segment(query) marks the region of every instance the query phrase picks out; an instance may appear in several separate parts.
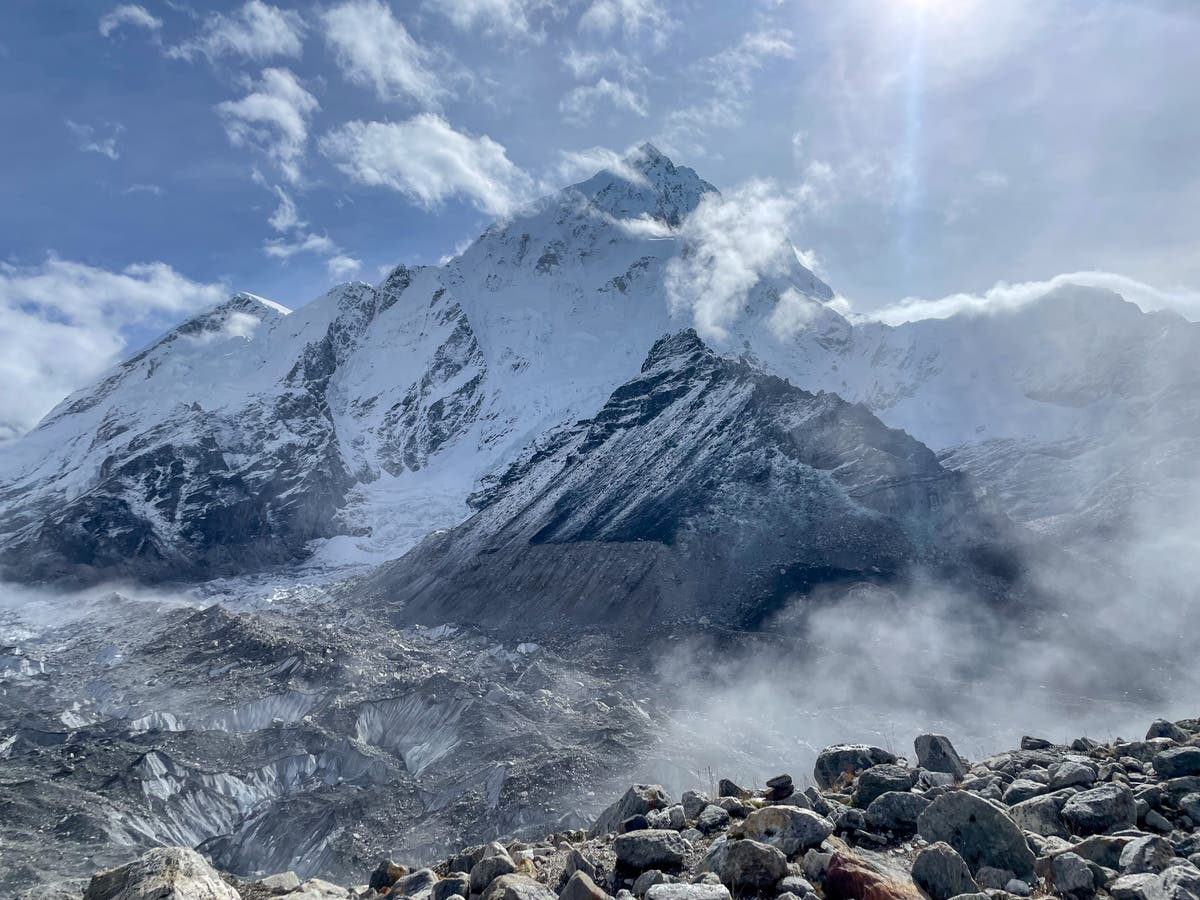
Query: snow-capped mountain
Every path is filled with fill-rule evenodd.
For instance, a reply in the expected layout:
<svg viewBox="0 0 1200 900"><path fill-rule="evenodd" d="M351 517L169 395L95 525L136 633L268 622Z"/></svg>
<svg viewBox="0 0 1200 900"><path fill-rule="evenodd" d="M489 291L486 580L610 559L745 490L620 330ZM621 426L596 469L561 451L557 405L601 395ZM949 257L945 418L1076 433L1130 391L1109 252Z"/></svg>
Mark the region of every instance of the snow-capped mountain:
<svg viewBox="0 0 1200 900"><path fill-rule="evenodd" d="M693 324L687 311L672 312L667 284L673 261L697 258L683 223L715 190L712 186L647 145L617 171L603 171L490 228L445 267L398 267L378 285L344 284L295 312L245 293L187 322L60 404L32 433L0 450L0 558L7 578L192 578L307 560L314 563L379 562L400 556L433 529L452 527L472 514L467 500L552 429L594 416L617 387L635 377L655 340ZM1129 495L1166 472L1189 479L1200 432L1195 358L1200 327L1169 314L1148 315L1107 292L1069 287L1019 309L900 325L849 321L828 305L834 292L793 258L749 289L743 310L721 339L704 336L712 348L812 391L827 390L859 403L980 479L1016 519L1062 534L1121 512ZM783 335L771 317L783 296L803 307L796 333Z"/></svg>
<svg viewBox="0 0 1200 900"><path fill-rule="evenodd" d="M741 362L719 357L690 330L656 341L636 378L618 387L594 416L548 433L475 499L480 511L461 527L439 533L371 577L365 596L378 596L408 621L468 622L522 634L565 634L578 625L638 630L705 620L719 626L757 626L791 597L819 585L897 579L920 567L976 588L981 596L1000 596L1009 580L988 561L1014 555L1016 547L1008 521L979 503L966 476L941 467L932 451L902 431L889 429L865 408L828 393L812 394Z"/></svg>

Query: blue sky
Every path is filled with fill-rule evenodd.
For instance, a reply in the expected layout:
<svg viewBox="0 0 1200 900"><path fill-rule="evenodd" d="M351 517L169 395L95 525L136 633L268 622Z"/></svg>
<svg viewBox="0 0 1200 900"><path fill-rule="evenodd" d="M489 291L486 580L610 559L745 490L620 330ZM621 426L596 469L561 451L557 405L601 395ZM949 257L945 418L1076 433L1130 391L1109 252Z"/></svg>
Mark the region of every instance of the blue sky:
<svg viewBox="0 0 1200 900"><path fill-rule="evenodd" d="M88 0L7 0L0 18L0 372L11 399L0 407L0 439L26 429L58 399L162 328L235 289L245 289L297 307L347 277L378 280L381 269L399 262L434 262L526 198L591 174L607 156L648 139L722 189L760 179L798 199L788 231L852 308L866 313L908 298L984 297L999 282L1038 282L1081 270L1144 291L1143 304L1195 309L1200 276L1200 5L1188 0L574 0L341 0L194 4L165 0L126 4Z"/></svg>

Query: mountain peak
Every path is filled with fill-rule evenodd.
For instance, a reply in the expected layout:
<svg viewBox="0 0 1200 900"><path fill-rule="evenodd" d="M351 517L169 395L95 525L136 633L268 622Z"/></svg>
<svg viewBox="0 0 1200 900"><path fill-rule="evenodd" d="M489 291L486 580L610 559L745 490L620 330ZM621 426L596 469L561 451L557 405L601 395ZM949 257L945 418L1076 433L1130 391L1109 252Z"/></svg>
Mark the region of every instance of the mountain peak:
<svg viewBox="0 0 1200 900"><path fill-rule="evenodd" d="M679 166L652 144L644 143L625 157L620 164L604 169L585 181L573 186L567 190L585 195L593 206L617 218L651 217L675 228L698 205L702 196L718 189L702 179L691 167Z"/></svg>

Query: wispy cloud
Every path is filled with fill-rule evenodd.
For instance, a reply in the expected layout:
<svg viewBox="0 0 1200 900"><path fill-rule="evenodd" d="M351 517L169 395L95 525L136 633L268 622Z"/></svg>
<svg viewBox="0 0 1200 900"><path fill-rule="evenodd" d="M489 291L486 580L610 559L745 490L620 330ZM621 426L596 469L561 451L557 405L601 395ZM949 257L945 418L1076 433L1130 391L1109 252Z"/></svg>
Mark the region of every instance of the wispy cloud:
<svg viewBox="0 0 1200 900"><path fill-rule="evenodd" d="M337 252L337 248L333 241L327 236L309 232L290 240L283 238L270 239L264 243L264 251L267 256L286 261L299 254L308 253L323 255Z"/></svg>
<svg viewBox="0 0 1200 900"><path fill-rule="evenodd" d="M117 160L120 154L117 145L118 138L124 127L120 124L108 125L108 137L100 137L97 133L97 129L90 125L78 123L68 119L65 123L67 127L77 139L79 150L86 152L94 152L107 157L111 160Z"/></svg>
<svg viewBox="0 0 1200 900"><path fill-rule="evenodd" d="M341 253L329 258L326 262L326 268L332 278L337 279L345 279L357 273L361 269L362 261Z"/></svg>
<svg viewBox="0 0 1200 900"><path fill-rule="evenodd" d="M662 45L677 24L667 12L666 4L658 0L592 0L579 19L579 29L583 32L594 32L606 36L618 31L631 38L648 36L654 44Z"/></svg>
<svg viewBox="0 0 1200 900"><path fill-rule="evenodd" d="M234 56L260 62L276 57L298 58L301 54L306 26L303 19L297 12L276 7L259 0L250 0L231 14L213 13L205 19L200 31L192 38L167 50L169 56L190 60L202 55L213 62L225 56Z"/></svg>
<svg viewBox="0 0 1200 900"><path fill-rule="evenodd" d="M405 27L393 14L389 6L377 0L351 0L328 9L321 16L325 39L346 79L352 83L372 88L380 99L387 101L407 99L424 108L435 109L449 94L434 70L434 54L416 42Z"/></svg>
<svg viewBox="0 0 1200 900"><path fill-rule="evenodd" d="M544 28L534 22L542 15L557 17L562 16L563 8L551 0L426 0L425 7L443 14L460 30L482 29L485 33L509 37L518 37L540 42L546 38Z"/></svg>
<svg viewBox="0 0 1200 900"><path fill-rule="evenodd" d="M1200 321L1200 291L1186 288L1162 288L1116 273L1100 271L1080 271L1060 274L1046 280L1015 283L1000 282L982 294L958 293L935 299L909 298L866 314L866 318L893 324L932 318L946 318L958 315L986 315L1018 308L1043 297L1054 289L1068 285L1081 285L1111 290L1146 311L1171 310L1193 321Z"/></svg>
<svg viewBox="0 0 1200 900"><path fill-rule="evenodd" d="M223 285L193 281L162 262L129 265L117 272L50 256L40 265L22 267L0 262L0 381L7 389L0 393L0 441L18 436L35 424L66 394L86 383L114 363L127 348L127 330L134 325L163 327L179 316L219 302L227 291Z"/></svg>
<svg viewBox="0 0 1200 900"><path fill-rule="evenodd" d="M627 85L602 77L593 84L578 86L569 91L560 102L560 110L569 121L580 123L588 121L599 112L601 107L607 106L617 111L630 113L642 117L648 116L648 101L643 94Z"/></svg>
<svg viewBox="0 0 1200 900"><path fill-rule="evenodd" d="M99 32L103 37L109 37L115 32L125 26L145 29L156 33L161 29L163 24L162 20L148 12L143 6L135 4L124 4L116 7L101 17L98 24Z"/></svg>
<svg viewBox="0 0 1200 900"><path fill-rule="evenodd" d="M320 150L343 172L360 185L393 188L425 208L435 208L448 197L461 197L490 215L505 215L527 198L534 183L529 175L509 160L505 147L487 136L476 137L454 129L443 117L427 112L400 123L352 121L320 138Z"/></svg>
<svg viewBox="0 0 1200 900"><path fill-rule="evenodd" d="M286 180L295 184L301 180L301 166L307 141L309 119L320 106L315 97L305 89L290 70L283 68L263 69L260 79L248 95L239 100L221 102L216 108L231 143L237 146L249 146L257 148L276 164Z"/></svg>

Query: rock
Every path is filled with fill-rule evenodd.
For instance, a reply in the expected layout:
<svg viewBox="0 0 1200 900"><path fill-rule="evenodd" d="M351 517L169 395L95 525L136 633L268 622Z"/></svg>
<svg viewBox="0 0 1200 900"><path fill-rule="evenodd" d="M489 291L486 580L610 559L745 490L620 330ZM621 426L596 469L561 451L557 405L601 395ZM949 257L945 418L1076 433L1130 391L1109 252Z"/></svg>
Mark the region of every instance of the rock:
<svg viewBox="0 0 1200 900"><path fill-rule="evenodd" d="M981 888L988 890L1003 890L1005 885L1016 877L1010 870L989 866L981 866L975 874L975 879Z"/></svg>
<svg viewBox="0 0 1200 900"><path fill-rule="evenodd" d="M1051 749L1054 745L1049 741L1045 739L1031 736L1023 736L1020 741L1020 750L1040 750Z"/></svg>
<svg viewBox="0 0 1200 900"><path fill-rule="evenodd" d="M789 893L802 898L816 893L815 889L807 879L797 875L790 875L783 877L776 888L782 893Z"/></svg>
<svg viewBox="0 0 1200 900"><path fill-rule="evenodd" d="M565 878L569 878L575 871L581 871L594 881L597 876L597 870L595 865L590 861L577 849L573 847L568 854L564 867L564 874Z"/></svg>
<svg viewBox="0 0 1200 900"><path fill-rule="evenodd" d="M711 805L716 805L730 813L730 815L740 818L744 818L752 811L753 807L749 806L744 800L734 797L720 797Z"/></svg>
<svg viewBox="0 0 1200 900"><path fill-rule="evenodd" d="M1157 754L1153 759L1155 773L1162 779L1170 779L1195 776L1200 776L1200 747L1192 746L1185 746L1166 750Z"/></svg>
<svg viewBox="0 0 1200 900"><path fill-rule="evenodd" d="M636 878L632 887L632 892L635 897L643 897L650 887L656 884L667 883L671 882L671 878L661 871L656 869L651 869L642 873Z"/></svg>
<svg viewBox="0 0 1200 900"><path fill-rule="evenodd" d="M651 887L647 893L645 900L732 900L728 889L723 884L694 883L692 884L658 884Z"/></svg>
<svg viewBox="0 0 1200 900"><path fill-rule="evenodd" d="M224 882L219 875L200 854L188 848L178 847L154 848L131 863L93 875L83 895L83 900L159 900L163 898L177 898L189 900L241 900L239 892Z"/></svg>
<svg viewBox="0 0 1200 900"><path fill-rule="evenodd" d="M718 797L729 797L740 798L748 795L749 792L739 786L730 780L722 778L718 784Z"/></svg>
<svg viewBox="0 0 1200 900"><path fill-rule="evenodd" d="M1200 793L1190 793L1182 796L1175 802L1182 813L1192 819L1194 823L1200 824Z"/></svg>
<svg viewBox="0 0 1200 900"><path fill-rule="evenodd" d="M682 864L686 853L687 847L682 837L676 832L668 830L641 830L622 834L615 839L614 846L618 866L629 871L641 872L653 868L672 870L678 869Z"/></svg>
<svg viewBox="0 0 1200 900"><path fill-rule="evenodd" d="M337 885L319 878L310 878L301 884L298 890L284 896L288 897L288 900L347 900L350 896L350 892Z"/></svg>
<svg viewBox="0 0 1200 900"><path fill-rule="evenodd" d="M1197 900L1200 896L1200 870L1189 864L1170 866L1159 877L1158 889L1163 900Z"/></svg>
<svg viewBox="0 0 1200 900"><path fill-rule="evenodd" d="M494 880L483 895L482 900L557 900L556 896L552 890L526 875L516 874L507 874L499 877Z"/></svg>
<svg viewBox="0 0 1200 900"><path fill-rule="evenodd" d="M1048 785L1026 779L1019 778L1013 781L1004 791L1002 796L1003 800L1007 805L1011 806L1044 794L1048 793L1049 789Z"/></svg>
<svg viewBox="0 0 1200 900"><path fill-rule="evenodd" d="M631 831L642 830L652 827L650 816L652 814L636 814L627 818L620 823L617 829L619 833L623 833Z"/></svg>
<svg viewBox="0 0 1200 900"><path fill-rule="evenodd" d="M1090 767L1084 764L1067 760L1054 769L1051 775L1049 784L1050 790L1058 790L1068 787L1089 787L1096 781L1096 772Z"/></svg>
<svg viewBox="0 0 1200 900"><path fill-rule="evenodd" d="M298 889L301 883L297 875L291 871L274 874L258 880L254 883L273 894L284 894Z"/></svg>
<svg viewBox="0 0 1200 900"><path fill-rule="evenodd" d="M1031 885L1025 881L1016 878L1012 878L1005 884L1004 889L1007 893L1022 897L1026 897L1031 896L1033 890Z"/></svg>
<svg viewBox="0 0 1200 900"><path fill-rule="evenodd" d="M1059 894L1090 893L1095 888L1095 879L1091 868L1083 858L1072 852L1066 852L1055 857L1051 867L1049 880Z"/></svg>
<svg viewBox="0 0 1200 900"><path fill-rule="evenodd" d="M960 780L968 773L967 765L958 754L948 738L937 734L922 734L915 739L914 745L919 767L932 772L947 773L953 776L955 780Z"/></svg>
<svg viewBox="0 0 1200 900"><path fill-rule="evenodd" d="M737 832L742 837L778 848L784 855L790 857L809 848L818 846L835 831L833 823L813 811L784 805L766 807L752 812L738 828Z"/></svg>
<svg viewBox="0 0 1200 900"><path fill-rule="evenodd" d="M1174 723L1164 719L1156 719L1148 729L1145 740L1149 741L1158 738L1168 738L1181 744L1186 742L1189 738L1189 734L1183 729Z"/></svg>
<svg viewBox="0 0 1200 900"><path fill-rule="evenodd" d="M1102 785L1076 794L1065 803L1061 811L1064 822L1073 833L1081 835L1099 834L1117 826L1125 825L1132 826L1136 824L1136 809L1132 792L1124 785L1114 783Z"/></svg>
<svg viewBox="0 0 1200 900"><path fill-rule="evenodd" d="M932 802L924 796L912 793L888 792L876 797L865 811L865 819L873 828L905 834L916 832L918 816Z"/></svg>
<svg viewBox="0 0 1200 900"><path fill-rule="evenodd" d="M706 835L729 826L731 818L729 812L717 805L708 805L696 819L696 828Z"/></svg>
<svg viewBox="0 0 1200 900"><path fill-rule="evenodd" d="M787 774L780 774L769 779L766 783L768 790L767 799L775 801L787 798L794 792L794 786L792 777Z"/></svg>
<svg viewBox="0 0 1200 900"><path fill-rule="evenodd" d="M1169 834L1173 829L1172 823L1156 810L1151 809L1147 811L1144 818L1146 826L1153 831L1163 834Z"/></svg>
<svg viewBox="0 0 1200 900"><path fill-rule="evenodd" d="M696 819L706 806L710 805L707 795L702 792L691 790L684 792L682 798L682 804L686 818L692 820Z"/></svg>
<svg viewBox="0 0 1200 900"><path fill-rule="evenodd" d="M826 868L824 886L824 896L829 900L924 900L915 885L878 870L861 857L845 853L835 853Z"/></svg>
<svg viewBox="0 0 1200 900"><path fill-rule="evenodd" d="M933 900L947 900L961 894L977 892L979 889L962 857L947 843L939 841L920 851L915 858L912 867L912 879Z"/></svg>
<svg viewBox="0 0 1200 900"><path fill-rule="evenodd" d="M825 749L819 754L814 767L814 780L821 789L831 789L844 775L852 775L876 765L892 764L897 761L895 755L881 748L865 745L835 745Z"/></svg>
<svg viewBox="0 0 1200 900"><path fill-rule="evenodd" d="M686 827L687 817L682 804L675 804L666 811L667 815L668 825L675 830L679 831Z"/></svg>
<svg viewBox="0 0 1200 900"><path fill-rule="evenodd" d="M653 810L665 809L671 805L666 791L659 785L635 784L618 800L601 813L589 831L589 837L616 832L620 824L634 815L644 815Z"/></svg>
<svg viewBox="0 0 1200 900"><path fill-rule="evenodd" d="M863 771L859 777L854 796L855 806L864 810L880 795L890 792L907 792L912 788L916 780L917 773L901 765L881 764Z"/></svg>
<svg viewBox="0 0 1200 900"><path fill-rule="evenodd" d="M1122 874L1160 873L1176 859L1174 847L1164 838L1154 835L1148 835L1132 841L1123 848L1118 861Z"/></svg>
<svg viewBox="0 0 1200 900"><path fill-rule="evenodd" d="M469 875L470 894L483 894L494 880L502 876L512 874L517 871L517 866L508 853L501 848L499 852L493 852L481 859L471 869Z"/></svg>
<svg viewBox="0 0 1200 900"><path fill-rule="evenodd" d="M385 888L389 888L400 878L410 873L409 868L390 860L383 860L371 874L368 884L373 890L381 892Z"/></svg>
<svg viewBox="0 0 1200 900"><path fill-rule="evenodd" d="M990 803L964 791L954 791L938 797L918 816L918 833L930 843L944 841L954 848L973 871L984 865L1007 869L1021 879L1033 877L1035 858L1019 828L1010 817Z"/></svg>
<svg viewBox="0 0 1200 900"><path fill-rule="evenodd" d="M823 880L825 870L832 857L832 853L826 853L816 849L811 849L804 854L801 863L801 868L806 878L816 881Z"/></svg>
<svg viewBox="0 0 1200 900"><path fill-rule="evenodd" d="M572 874L559 894L559 900L609 900L609 895L598 887L589 876L579 870Z"/></svg>
<svg viewBox="0 0 1200 900"><path fill-rule="evenodd" d="M1110 869L1118 869L1120 865L1120 858L1125 848L1134 838L1127 836L1101 835L1093 835L1071 846L1070 850L1085 859L1089 861Z"/></svg>
<svg viewBox="0 0 1200 900"><path fill-rule="evenodd" d="M761 892L771 888L788 873L786 857L778 848L749 839L725 840L723 850L718 855L714 870L723 883L735 892Z"/></svg>
<svg viewBox="0 0 1200 900"><path fill-rule="evenodd" d="M1069 837L1069 832L1061 814L1063 806L1074 794L1071 790L1035 797L1016 804L1009 808L1009 815L1022 830L1044 836Z"/></svg>
<svg viewBox="0 0 1200 900"><path fill-rule="evenodd" d="M470 882L468 873L460 872L452 872L432 886L430 900L449 900L454 896L468 897L470 893Z"/></svg>
<svg viewBox="0 0 1200 900"><path fill-rule="evenodd" d="M392 886L388 897L430 898L434 887L438 881L438 876L430 868L422 868L414 871L396 881Z"/></svg>
<svg viewBox="0 0 1200 900"><path fill-rule="evenodd" d="M1123 875L1110 884L1107 889L1115 900L1154 900L1158 897L1159 879L1156 875L1150 874Z"/></svg>

